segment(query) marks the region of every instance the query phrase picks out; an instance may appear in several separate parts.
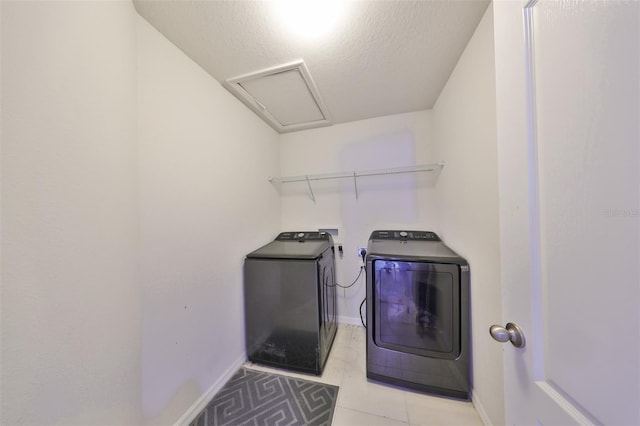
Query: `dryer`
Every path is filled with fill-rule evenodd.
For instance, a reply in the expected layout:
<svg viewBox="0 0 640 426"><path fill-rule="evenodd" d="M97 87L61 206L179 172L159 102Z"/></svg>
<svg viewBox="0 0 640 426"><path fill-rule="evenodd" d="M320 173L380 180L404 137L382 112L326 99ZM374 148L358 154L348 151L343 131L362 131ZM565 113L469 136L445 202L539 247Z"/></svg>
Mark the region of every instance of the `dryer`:
<svg viewBox="0 0 640 426"><path fill-rule="evenodd" d="M470 390L470 338L469 267L467 262L445 245L435 233L427 231L411 231L379 230L372 233L368 243L366 259L367 272L366 285L367 319L367 378L436 394L464 399L468 399Z"/></svg>
<svg viewBox="0 0 640 426"><path fill-rule="evenodd" d="M245 341L248 359L253 362L320 375L327 360L337 329L335 269L335 259L333 241L330 234L322 232L282 232L271 242L247 255L244 264Z"/></svg>

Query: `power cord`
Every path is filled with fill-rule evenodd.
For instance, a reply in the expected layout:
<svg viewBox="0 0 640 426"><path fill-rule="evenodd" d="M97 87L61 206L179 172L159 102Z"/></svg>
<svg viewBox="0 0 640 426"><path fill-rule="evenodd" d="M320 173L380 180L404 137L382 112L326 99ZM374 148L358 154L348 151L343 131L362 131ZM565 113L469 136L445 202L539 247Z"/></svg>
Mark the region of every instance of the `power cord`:
<svg viewBox="0 0 640 426"><path fill-rule="evenodd" d="M363 318L362 312L362 308L366 301L366 297L361 303L359 309L360 316L361 322L364 328L366 329L367 327Z"/></svg>
<svg viewBox="0 0 640 426"><path fill-rule="evenodd" d="M327 284L328 287L332 287L349 288L356 284L362 273L364 269L364 267L362 264L360 267L360 270L357 276L351 284L345 286L345 285L338 284L337 282L333 285L331 285Z"/></svg>
<svg viewBox="0 0 640 426"><path fill-rule="evenodd" d="M362 273L366 269L366 265L361 265L359 272L357 276L352 283L346 286L336 283L332 285L327 284L328 287L332 287L349 288L356 284ZM362 313L362 308L366 301L366 296L361 303L359 307L359 311L361 322L365 329L367 328ZM366 249L360 249L359 255L362 259L364 263L366 259ZM340 249L342 248L340 245Z"/></svg>

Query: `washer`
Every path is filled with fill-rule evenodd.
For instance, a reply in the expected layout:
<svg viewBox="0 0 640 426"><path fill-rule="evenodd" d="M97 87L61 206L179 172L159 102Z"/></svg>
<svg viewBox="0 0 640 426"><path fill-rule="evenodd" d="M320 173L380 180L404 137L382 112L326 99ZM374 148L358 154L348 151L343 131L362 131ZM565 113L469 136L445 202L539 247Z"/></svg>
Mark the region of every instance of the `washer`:
<svg viewBox="0 0 640 426"><path fill-rule="evenodd" d="M321 375L337 331L336 308L335 259L333 241L330 234L322 232L283 232L273 241L247 255L244 264L244 293L246 350L250 361L282 368Z"/></svg>
<svg viewBox="0 0 640 426"><path fill-rule="evenodd" d="M368 243L366 259L367 270L366 289L367 313L367 378L432 393L469 400L470 383L469 276L469 264L445 245L435 233L427 231L409 231L379 230L372 233Z"/></svg>

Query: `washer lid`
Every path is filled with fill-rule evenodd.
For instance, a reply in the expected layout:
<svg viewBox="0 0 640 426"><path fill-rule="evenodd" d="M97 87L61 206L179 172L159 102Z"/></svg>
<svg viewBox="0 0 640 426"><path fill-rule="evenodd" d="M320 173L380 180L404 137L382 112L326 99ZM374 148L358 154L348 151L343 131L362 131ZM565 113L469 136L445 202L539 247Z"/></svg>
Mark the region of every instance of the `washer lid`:
<svg viewBox="0 0 640 426"><path fill-rule="evenodd" d="M300 242L296 240L290 241L283 241L277 240L271 242L264 246L248 254L247 258L283 259L315 259L321 256L322 253L330 247L329 242L325 240L315 241L304 241Z"/></svg>

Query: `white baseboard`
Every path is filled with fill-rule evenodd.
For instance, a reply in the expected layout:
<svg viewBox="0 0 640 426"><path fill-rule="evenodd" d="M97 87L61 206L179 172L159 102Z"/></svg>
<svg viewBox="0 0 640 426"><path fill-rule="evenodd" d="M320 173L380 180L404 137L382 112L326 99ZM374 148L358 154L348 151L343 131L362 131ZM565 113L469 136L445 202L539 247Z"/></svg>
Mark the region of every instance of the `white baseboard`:
<svg viewBox="0 0 640 426"><path fill-rule="evenodd" d="M247 355L243 352L225 371L222 376L218 378L208 390L190 407L187 410L177 421L174 426L182 426L189 425L207 405L215 395L226 383L240 367L244 364L247 359Z"/></svg>
<svg viewBox="0 0 640 426"><path fill-rule="evenodd" d="M486 411L481 401L473 391L471 393L471 399L474 406L484 425L487 426L493 426L493 424Z"/></svg>

